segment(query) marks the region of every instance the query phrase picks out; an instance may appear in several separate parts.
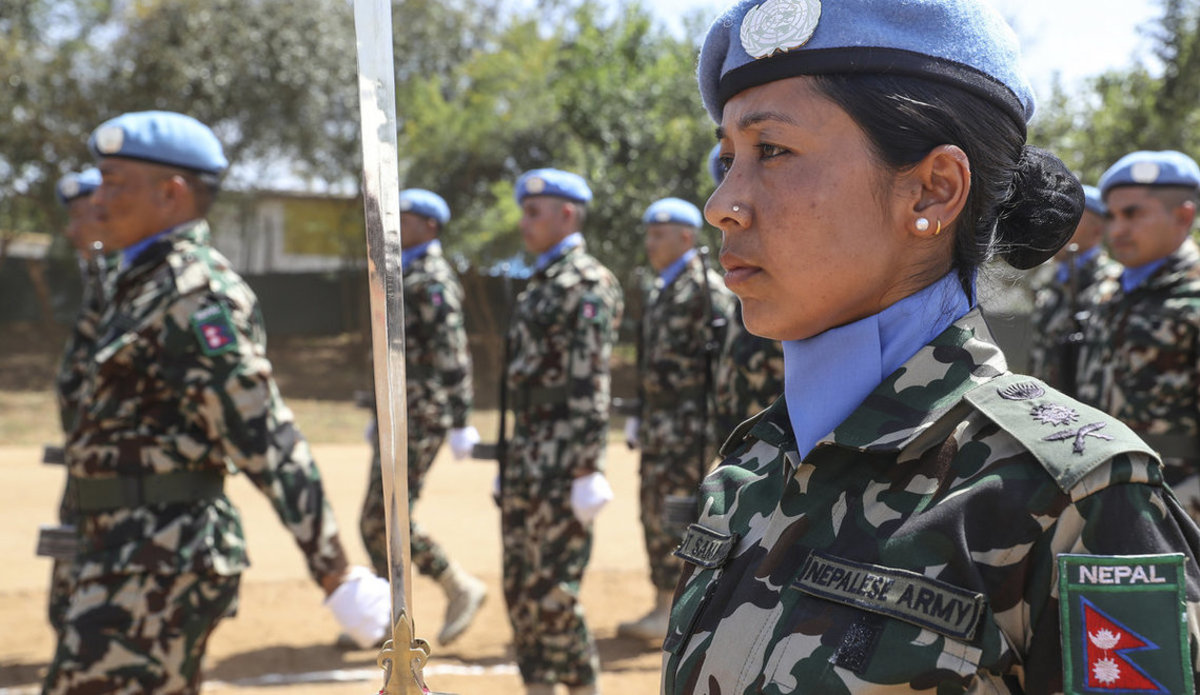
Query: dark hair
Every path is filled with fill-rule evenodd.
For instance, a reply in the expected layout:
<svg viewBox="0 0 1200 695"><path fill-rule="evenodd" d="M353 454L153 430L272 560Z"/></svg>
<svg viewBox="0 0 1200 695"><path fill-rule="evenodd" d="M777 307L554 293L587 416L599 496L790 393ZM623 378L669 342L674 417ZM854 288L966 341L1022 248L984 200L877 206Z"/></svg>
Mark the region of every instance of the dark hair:
<svg viewBox="0 0 1200 695"><path fill-rule="evenodd" d="M952 263L970 297L975 268L998 255L1017 269L1031 268L1050 257L1070 238L1082 214L1084 201L1082 186L1060 160L1044 150L1025 146L1025 133L1009 115L978 96L949 85L916 77L835 74L816 77L817 89L848 113L867 135L881 163L897 171L912 167L939 145L954 145L965 151L971 166L971 187L957 226Z"/></svg>

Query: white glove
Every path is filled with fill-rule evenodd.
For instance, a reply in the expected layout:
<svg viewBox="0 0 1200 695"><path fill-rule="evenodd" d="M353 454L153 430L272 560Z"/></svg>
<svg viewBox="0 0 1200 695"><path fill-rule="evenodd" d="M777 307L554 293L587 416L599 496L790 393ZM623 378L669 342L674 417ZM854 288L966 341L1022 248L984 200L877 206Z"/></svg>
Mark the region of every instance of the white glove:
<svg viewBox="0 0 1200 695"><path fill-rule="evenodd" d="M492 491L492 499L497 506L501 506L501 479L499 473L493 478Z"/></svg>
<svg viewBox="0 0 1200 695"><path fill-rule="evenodd" d="M388 581L381 578L365 567L355 566L350 568L348 576L324 602L333 614L342 630L353 638L360 648L366 649L375 646L388 633L391 616L391 590Z"/></svg>
<svg viewBox="0 0 1200 695"><path fill-rule="evenodd" d="M374 444L378 431L376 418L371 418L364 431L364 439L369 444Z"/></svg>
<svg viewBox="0 0 1200 695"><path fill-rule="evenodd" d="M594 473L576 478L572 481L571 502L572 510L576 518L584 525L591 523L598 515L601 510L614 496L613 490L604 475L598 471Z"/></svg>
<svg viewBox="0 0 1200 695"><path fill-rule="evenodd" d="M474 446L481 441L480 435L474 426L466 426L468 427L451 429L449 433L449 444L454 456L458 460L462 460L471 456Z"/></svg>
<svg viewBox="0 0 1200 695"><path fill-rule="evenodd" d="M637 449L639 444L638 436L638 432L640 425L640 418L636 417L628 417L625 422L624 433L626 444L629 449Z"/></svg>

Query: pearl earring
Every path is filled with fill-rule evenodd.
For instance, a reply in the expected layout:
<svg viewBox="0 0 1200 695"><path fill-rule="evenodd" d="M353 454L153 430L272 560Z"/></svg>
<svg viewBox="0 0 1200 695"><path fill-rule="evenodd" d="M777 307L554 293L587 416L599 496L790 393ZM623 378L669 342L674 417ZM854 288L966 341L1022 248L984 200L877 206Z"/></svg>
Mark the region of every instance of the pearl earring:
<svg viewBox="0 0 1200 695"><path fill-rule="evenodd" d="M924 232L928 230L930 226L930 223L928 219L924 217L916 218L915 225L916 231Z"/></svg>

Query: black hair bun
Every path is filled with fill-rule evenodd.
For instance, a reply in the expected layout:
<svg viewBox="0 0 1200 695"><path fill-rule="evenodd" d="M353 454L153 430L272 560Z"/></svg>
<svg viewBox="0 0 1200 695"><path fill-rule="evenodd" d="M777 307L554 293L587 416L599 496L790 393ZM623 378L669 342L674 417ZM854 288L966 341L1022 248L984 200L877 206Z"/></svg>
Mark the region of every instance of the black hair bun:
<svg viewBox="0 0 1200 695"><path fill-rule="evenodd" d="M1055 155L1043 149L1027 146L1023 150L1014 179L1011 195L1000 207L997 225L998 252L1012 267L1023 270L1035 267L1054 255L1072 236L1084 211L1085 197L1081 183Z"/></svg>

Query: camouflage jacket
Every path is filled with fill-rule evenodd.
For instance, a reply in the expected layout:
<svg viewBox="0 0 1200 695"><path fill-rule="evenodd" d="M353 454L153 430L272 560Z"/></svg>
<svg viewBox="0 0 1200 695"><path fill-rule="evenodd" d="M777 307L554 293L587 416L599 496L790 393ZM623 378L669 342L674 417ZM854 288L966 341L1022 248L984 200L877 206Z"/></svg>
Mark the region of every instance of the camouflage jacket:
<svg viewBox="0 0 1200 695"><path fill-rule="evenodd" d="M66 342L56 375L56 393L63 432L68 432L73 428L80 401L80 393L95 346L97 323L105 303L106 287L116 269L116 257L111 258L100 256L92 260L79 262L83 288L80 309Z"/></svg>
<svg viewBox="0 0 1200 695"><path fill-rule="evenodd" d="M466 427L472 404L471 360L463 313L463 290L455 274L438 246L433 245L405 271L403 282L405 314L405 349L408 413L413 427L419 430L429 430Z"/></svg>
<svg viewBox="0 0 1200 695"><path fill-rule="evenodd" d="M1088 323L1080 361L1079 398L1128 424L1135 431L1144 434L1197 436L1200 432L1200 248L1189 238L1144 284L1125 294L1118 276L1106 279L1094 287L1090 298L1098 304L1093 320Z"/></svg>
<svg viewBox="0 0 1200 695"><path fill-rule="evenodd" d="M1075 308L1073 312L1069 287L1057 281L1058 262L1050 264L1046 276L1035 291L1035 305L1032 317L1032 334L1029 359L1029 372L1057 389L1064 389L1070 386L1063 377L1064 362L1067 358L1068 337L1079 330L1072 314L1078 311L1089 311L1093 308L1090 303L1095 296L1087 291L1102 280L1118 278L1121 267L1102 251L1076 269ZM1078 354L1074 358L1078 366Z"/></svg>
<svg viewBox="0 0 1200 695"><path fill-rule="evenodd" d="M657 282L648 295L639 329L638 368L640 392L643 400L639 433L640 447L646 453L664 453L688 449L689 443L699 441L702 433L711 446L714 442L713 370L721 358L720 352L722 332L714 332L712 320L719 317L727 325L731 318L733 297L717 274L708 269L706 281L701 259L696 255L669 285L660 288ZM708 347L714 343L713 354L707 355Z"/></svg>
<svg viewBox="0 0 1200 695"><path fill-rule="evenodd" d="M543 469L540 473L574 477L603 469L603 454L606 443L610 401L610 358L623 308L622 290L612 273L578 245L534 275L517 298L506 340L508 359L506 374L510 406L516 415L514 445L549 440L557 442L553 461L512 460L516 466L533 465Z"/></svg>
<svg viewBox="0 0 1200 695"><path fill-rule="evenodd" d="M734 316L730 321L722 357L718 365L716 380L717 390L717 426L718 441L724 441L740 423L768 407L783 394L784 363L782 346L779 341L762 338L750 333L744 326L740 302L735 302Z"/></svg>
<svg viewBox="0 0 1200 695"><path fill-rule="evenodd" d="M1195 649L1200 581L1195 563L1200 537L1162 480L1160 463L1127 427L1028 378L1010 374L977 309L956 322L889 377L841 425L800 461L782 397L759 417L744 424L726 448L727 459L702 484L703 512L676 552L687 561L674 599L664 657L663 694L732 695L796 693L1062 693L1065 643L1060 641L1059 554L1108 555L1186 554L1186 569L1174 573L1178 593L1186 592L1192 619L1186 626ZM1125 594L1129 620L1176 648L1166 654L1180 684L1193 673L1180 620L1183 596L1166 595L1167 612L1147 621L1137 611L1144 594ZM1076 635L1070 655L1086 647Z"/></svg>
<svg viewBox="0 0 1200 695"><path fill-rule="evenodd" d="M112 297L100 318L97 345L83 388L79 419L69 435L66 454L70 474L76 482L119 478L134 484L151 484L179 471L201 472L208 479L233 469L244 473L269 499L287 528L294 534L315 580L346 565L333 516L309 449L277 391L265 352L266 334L255 295L210 243L208 223L194 220L148 246L133 264L116 273ZM222 493L213 499L131 506L82 514L80 521L81 548L77 557L82 577L127 573L238 573L248 565L239 513Z"/></svg>

